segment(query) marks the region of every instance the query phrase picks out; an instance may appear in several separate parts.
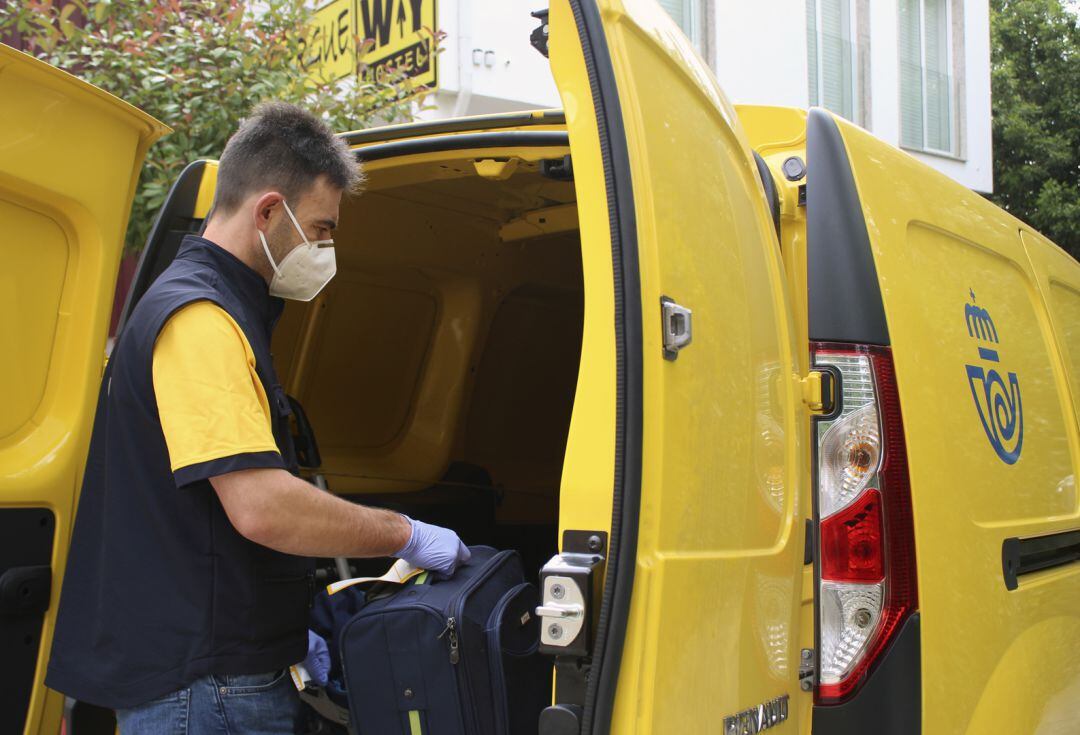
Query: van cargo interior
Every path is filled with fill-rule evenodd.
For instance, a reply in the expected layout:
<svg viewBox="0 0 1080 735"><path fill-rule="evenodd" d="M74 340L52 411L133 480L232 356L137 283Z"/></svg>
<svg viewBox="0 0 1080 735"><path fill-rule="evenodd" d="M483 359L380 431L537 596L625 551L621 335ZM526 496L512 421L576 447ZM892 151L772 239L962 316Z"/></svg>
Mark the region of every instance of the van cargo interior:
<svg viewBox="0 0 1080 735"><path fill-rule="evenodd" d="M312 303L289 302L274 336L274 359L282 385L301 405L316 435L321 465L310 472L322 475L331 491L356 502L390 508L455 529L466 543L519 549L527 570L535 571L556 551L559 486L579 364L583 318L583 283L575 195L560 148L547 163L502 150L482 158L462 158L459 152L425 157L424 163L370 166L363 195L342 202L339 228L335 234L338 275ZM351 560L352 574L382 573L387 560Z"/></svg>

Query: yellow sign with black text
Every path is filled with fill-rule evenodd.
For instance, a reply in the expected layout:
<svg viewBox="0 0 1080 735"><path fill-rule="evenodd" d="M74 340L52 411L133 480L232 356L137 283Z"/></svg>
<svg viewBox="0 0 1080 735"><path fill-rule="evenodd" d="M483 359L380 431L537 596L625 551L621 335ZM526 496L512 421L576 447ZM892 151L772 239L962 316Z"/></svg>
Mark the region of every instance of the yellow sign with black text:
<svg viewBox="0 0 1080 735"><path fill-rule="evenodd" d="M393 69L401 69L417 85L424 85L433 89L437 87L437 66L435 50L436 16L437 0L333 0L315 11L312 29L303 46L300 65L313 83L328 82L359 73L365 80L382 80ZM358 52L361 48L364 52L358 67Z"/></svg>

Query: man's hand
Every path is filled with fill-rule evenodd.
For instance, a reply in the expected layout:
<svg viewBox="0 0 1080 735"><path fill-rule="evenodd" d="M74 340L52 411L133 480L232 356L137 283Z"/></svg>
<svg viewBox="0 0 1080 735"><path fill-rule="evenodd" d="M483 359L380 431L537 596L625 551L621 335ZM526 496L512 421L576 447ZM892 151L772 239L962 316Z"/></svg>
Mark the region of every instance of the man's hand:
<svg viewBox="0 0 1080 735"><path fill-rule="evenodd" d="M458 565L469 560L471 553L454 531L406 517L411 526L412 530L409 542L394 555L417 567L448 577L452 576Z"/></svg>

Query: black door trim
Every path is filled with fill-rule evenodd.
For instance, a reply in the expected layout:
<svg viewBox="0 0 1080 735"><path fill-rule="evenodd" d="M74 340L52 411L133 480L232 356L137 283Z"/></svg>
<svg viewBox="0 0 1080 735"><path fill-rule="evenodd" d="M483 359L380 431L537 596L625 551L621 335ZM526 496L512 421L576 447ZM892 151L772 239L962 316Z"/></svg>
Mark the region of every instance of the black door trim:
<svg viewBox="0 0 1080 735"><path fill-rule="evenodd" d="M569 146L569 140L567 131L504 131L442 135L433 137L413 138L370 145L353 151L357 158L363 162L422 153L472 149L512 147Z"/></svg>
<svg viewBox="0 0 1080 735"><path fill-rule="evenodd" d="M845 146L836 122L825 110L815 108L810 110L807 122L807 273L809 340L889 345L890 341L877 274L862 208Z"/></svg>
<svg viewBox="0 0 1080 735"><path fill-rule="evenodd" d="M1080 528L1045 535L1026 538L1011 537L1004 540L1002 546L1002 569L1006 588L1011 591L1018 588L1019 577L1039 571L1055 568L1080 561Z"/></svg>
<svg viewBox="0 0 1080 735"><path fill-rule="evenodd" d="M629 615L636 561L641 488L643 361L641 296L637 233L628 145L612 63L598 6L588 0L570 0L581 44L597 119L607 193L614 276L616 355L616 428L614 493L608 561L591 670L587 683L581 732L587 735L609 733Z"/></svg>

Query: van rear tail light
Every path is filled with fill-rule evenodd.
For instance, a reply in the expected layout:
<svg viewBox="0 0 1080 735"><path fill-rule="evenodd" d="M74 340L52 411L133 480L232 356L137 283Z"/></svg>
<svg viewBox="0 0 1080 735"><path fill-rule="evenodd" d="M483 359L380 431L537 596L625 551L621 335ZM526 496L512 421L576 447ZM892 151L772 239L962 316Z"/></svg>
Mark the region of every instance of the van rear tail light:
<svg viewBox="0 0 1080 735"><path fill-rule="evenodd" d="M857 500L828 518L821 526L820 541L822 552L821 579L830 581L879 584L884 578L883 533L881 507L881 493L875 488L869 488L860 495Z"/></svg>
<svg viewBox="0 0 1080 735"><path fill-rule="evenodd" d="M869 484L879 468L881 453L881 435L876 404L871 402L832 423L821 438L820 445L819 501L821 518L830 516L854 501Z"/></svg>
<svg viewBox="0 0 1080 735"><path fill-rule="evenodd" d="M904 622L917 608L913 527L905 441L891 353L888 348L863 345L816 343L813 348L814 366L832 366L840 376L840 408L835 416L815 422L818 535L818 624L819 672L816 700L820 705L837 704L849 698L864 682Z"/></svg>

